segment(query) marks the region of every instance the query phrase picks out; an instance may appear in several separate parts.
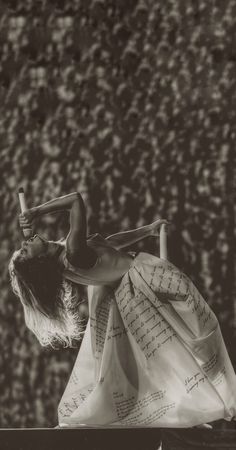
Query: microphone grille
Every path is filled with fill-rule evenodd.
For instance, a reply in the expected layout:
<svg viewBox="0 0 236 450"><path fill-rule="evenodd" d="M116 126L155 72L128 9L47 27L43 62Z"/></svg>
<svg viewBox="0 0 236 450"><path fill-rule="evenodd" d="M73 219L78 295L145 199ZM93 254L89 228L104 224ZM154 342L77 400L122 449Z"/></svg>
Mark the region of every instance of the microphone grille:
<svg viewBox="0 0 236 450"><path fill-rule="evenodd" d="M24 193L24 191L23 187L20 187L18 191L18 193Z"/></svg>

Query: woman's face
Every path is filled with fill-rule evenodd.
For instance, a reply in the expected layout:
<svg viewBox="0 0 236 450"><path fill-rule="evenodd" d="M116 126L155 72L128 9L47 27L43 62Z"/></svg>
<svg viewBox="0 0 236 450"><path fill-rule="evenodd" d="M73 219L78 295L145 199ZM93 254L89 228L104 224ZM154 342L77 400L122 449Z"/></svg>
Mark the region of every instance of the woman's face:
<svg viewBox="0 0 236 450"><path fill-rule="evenodd" d="M20 253L24 258L25 259L29 259L46 254L47 247L48 243L45 239L40 236L36 234L31 238L25 241L23 241L21 246Z"/></svg>

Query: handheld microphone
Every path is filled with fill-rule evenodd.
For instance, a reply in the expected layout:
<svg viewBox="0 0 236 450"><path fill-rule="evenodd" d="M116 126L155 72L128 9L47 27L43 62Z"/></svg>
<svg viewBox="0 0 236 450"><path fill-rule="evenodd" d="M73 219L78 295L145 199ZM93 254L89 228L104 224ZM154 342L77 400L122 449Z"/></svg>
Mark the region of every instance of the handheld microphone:
<svg viewBox="0 0 236 450"><path fill-rule="evenodd" d="M162 224L160 228L160 258L162 259L166 259L168 258L167 253L167 239L168 229L168 225L164 224Z"/></svg>
<svg viewBox="0 0 236 450"><path fill-rule="evenodd" d="M24 190L21 186L18 191L19 200L20 204L21 212L24 213L27 209L25 198ZM30 238L32 236L33 232L32 228L28 227L24 227L22 231L23 231L23 233L26 238Z"/></svg>

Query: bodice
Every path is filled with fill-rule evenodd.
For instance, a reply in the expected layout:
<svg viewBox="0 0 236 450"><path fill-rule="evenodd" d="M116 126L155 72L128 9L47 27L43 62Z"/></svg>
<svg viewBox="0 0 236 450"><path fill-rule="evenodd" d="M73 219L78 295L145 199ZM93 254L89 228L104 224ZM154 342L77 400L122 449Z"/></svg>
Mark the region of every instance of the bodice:
<svg viewBox="0 0 236 450"><path fill-rule="evenodd" d="M66 257L66 249L63 250L62 259L65 268L63 274L65 278L75 283L86 285L111 285L119 281L122 277L129 269L133 259L130 254L117 250L110 245L100 234L96 233L87 239L87 245L93 249L97 255L97 259L95 264L92 268L86 269L81 269L70 264Z"/></svg>

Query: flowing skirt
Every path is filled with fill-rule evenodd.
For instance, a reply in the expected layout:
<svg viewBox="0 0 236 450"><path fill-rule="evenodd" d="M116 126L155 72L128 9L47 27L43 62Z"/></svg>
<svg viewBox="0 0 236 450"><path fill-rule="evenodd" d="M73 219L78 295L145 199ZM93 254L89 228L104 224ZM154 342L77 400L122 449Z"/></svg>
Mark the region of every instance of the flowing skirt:
<svg viewBox="0 0 236 450"><path fill-rule="evenodd" d="M82 343L69 381L58 408L59 424L64 423L74 427L84 424L97 426L102 425L168 427L189 427L223 418L229 420L236 417L236 377L226 349L216 317L190 279L171 263L141 251L133 261L129 271L124 275L118 286L90 286L88 290L90 316Z"/></svg>

